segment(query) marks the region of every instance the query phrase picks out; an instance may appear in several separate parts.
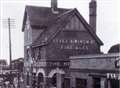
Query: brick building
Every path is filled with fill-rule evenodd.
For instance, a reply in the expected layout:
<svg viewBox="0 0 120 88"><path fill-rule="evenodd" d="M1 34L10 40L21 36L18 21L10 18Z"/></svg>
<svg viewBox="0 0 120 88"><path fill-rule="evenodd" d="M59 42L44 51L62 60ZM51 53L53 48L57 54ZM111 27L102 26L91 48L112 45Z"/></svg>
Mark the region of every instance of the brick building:
<svg viewBox="0 0 120 88"><path fill-rule="evenodd" d="M76 77L80 78L82 74L87 77L88 75L82 73L78 70L75 69L81 67L80 63L75 62L77 61L75 56L80 56L78 62L81 62L81 60L84 60L84 65L87 69L89 64L93 70L96 65L95 63L100 62L98 61L102 59L104 63L104 55L101 54L100 48L103 44L96 34L96 2L95 0L91 0L89 8L90 12L90 20L89 25L76 8L74 9L57 8L57 0L51 0L51 7L42 7L30 6L26 6L24 15L23 26L22 30L24 33L24 62L24 66L25 88L57 88L91 88L88 86L84 86L87 85L87 84L86 80L81 81L81 79L77 81L75 81ZM92 67L92 64L86 62L90 61L94 63ZM81 87L80 84L84 84ZM93 87L95 88L99 88L100 87ZM89 74L90 76L94 74ZM106 87L102 87L100 88L105 88ZM79 74L78 76L75 74ZM80 57L83 56L85 57Z"/></svg>

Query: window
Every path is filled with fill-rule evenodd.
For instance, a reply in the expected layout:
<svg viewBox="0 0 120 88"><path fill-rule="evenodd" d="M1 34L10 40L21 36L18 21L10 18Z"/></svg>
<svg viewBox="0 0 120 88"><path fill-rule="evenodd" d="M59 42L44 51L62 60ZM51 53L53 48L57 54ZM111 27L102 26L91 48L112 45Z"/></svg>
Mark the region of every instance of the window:
<svg viewBox="0 0 120 88"><path fill-rule="evenodd" d="M44 78L42 73L39 73L38 75L37 88L43 88L42 85L44 82Z"/></svg>
<svg viewBox="0 0 120 88"><path fill-rule="evenodd" d="M41 59L41 48L39 47L35 49L35 60L37 60Z"/></svg>
<svg viewBox="0 0 120 88"><path fill-rule="evenodd" d="M29 60L29 53L30 53L28 48L26 51L26 60Z"/></svg>
<svg viewBox="0 0 120 88"><path fill-rule="evenodd" d="M39 73L38 76L38 83L44 82L43 74L41 73Z"/></svg>
<svg viewBox="0 0 120 88"><path fill-rule="evenodd" d="M55 87L57 86L57 76L56 78L57 74L54 74L51 81L52 82L52 86Z"/></svg>

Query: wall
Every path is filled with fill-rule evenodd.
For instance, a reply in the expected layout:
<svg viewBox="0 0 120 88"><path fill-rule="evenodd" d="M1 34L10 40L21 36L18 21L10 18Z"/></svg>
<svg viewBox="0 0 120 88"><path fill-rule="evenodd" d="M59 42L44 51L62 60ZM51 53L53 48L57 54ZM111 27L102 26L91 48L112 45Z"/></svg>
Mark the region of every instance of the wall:
<svg viewBox="0 0 120 88"><path fill-rule="evenodd" d="M111 71L115 71L118 69L115 67L115 63L116 59L120 58L119 57L119 54L104 54L98 55L100 54L96 55L92 55L80 56L75 56L74 58L74 56L70 58L71 62L70 68L73 69L88 69L88 70L92 69L101 70Z"/></svg>
<svg viewBox="0 0 120 88"><path fill-rule="evenodd" d="M60 29L62 31L58 33L52 41L52 42L48 44L47 49L47 58L52 59L56 58L59 59L64 59L69 58L69 56L77 55L88 54L93 54L100 53L99 49L99 45L97 43L91 35L84 26L78 19L76 16L73 16L73 17L69 23L64 28Z"/></svg>
<svg viewBox="0 0 120 88"><path fill-rule="evenodd" d="M24 36L24 46L26 46L32 44L32 29L30 25L30 23L27 15L26 23L25 23Z"/></svg>

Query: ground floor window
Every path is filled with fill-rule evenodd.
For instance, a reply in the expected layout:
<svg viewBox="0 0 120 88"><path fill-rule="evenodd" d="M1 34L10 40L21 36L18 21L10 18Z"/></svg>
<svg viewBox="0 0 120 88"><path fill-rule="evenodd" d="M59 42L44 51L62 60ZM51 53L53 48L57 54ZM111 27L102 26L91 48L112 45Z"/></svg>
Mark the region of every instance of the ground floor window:
<svg viewBox="0 0 120 88"><path fill-rule="evenodd" d="M100 88L100 78L93 78L93 88Z"/></svg>
<svg viewBox="0 0 120 88"><path fill-rule="evenodd" d="M87 88L87 80L85 79L76 78L76 88Z"/></svg>
<svg viewBox="0 0 120 88"><path fill-rule="evenodd" d="M39 73L38 76L38 81L37 88L42 88L42 83L44 82L44 78L42 73Z"/></svg>

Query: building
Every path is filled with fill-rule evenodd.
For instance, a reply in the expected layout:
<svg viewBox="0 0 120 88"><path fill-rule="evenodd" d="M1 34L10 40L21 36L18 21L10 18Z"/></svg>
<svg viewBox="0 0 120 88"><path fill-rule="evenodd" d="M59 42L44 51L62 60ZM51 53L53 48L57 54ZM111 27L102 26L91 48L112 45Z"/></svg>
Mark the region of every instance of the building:
<svg viewBox="0 0 120 88"><path fill-rule="evenodd" d="M14 70L16 70L20 72L23 72L24 63L24 59L22 58L17 58L19 59L12 60L11 64L11 68Z"/></svg>
<svg viewBox="0 0 120 88"><path fill-rule="evenodd" d="M98 70L98 75L94 72L94 69L99 70L97 64L97 63L101 65L100 61L101 62L109 61L109 60L105 58L113 58L110 63L113 62L118 55L105 55L101 53L100 48L103 44L103 43L98 37L96 34L96 2L95 0L91 0L91 1L89 5L90 15L90 20L89 25L76 8L74 9L57 8L57 0L51 0L51 7L42 7L30 6L26 6L24 16L22 31L24 32L24 64L24 77L25 88L88 88L92 87L92 83L91 81L88 85L86 80L85 79L81 80L81 77L85 77L90 78L89 81L94 75L96 76L97 75L104 76L105 74L101 75ZM95 79L96 84L94 88L105 88L104 83L101 84L101 86L97 87L97 84L100 79ZM85 60L81 63L86 70L83 69L83 72L79 70L81 66L79 62L81 62L81 60ZM93 70L87 69L85 68L89 68L90 65ZM104 68L100 67L100 68L100 71ZM90 63L88 62L90 59ZM84 72L85 70L86 72L85 74ZM107 63L102 63L105 64Z"/></svg>
<svg viewBox="0 0 120 88"><path fill-rule="evenodd" d="M11 63L11 72L12 70L11 74L12 72L11 77L13 74L13 78L11 79L15 79L13 81L13 83L15 87L16 88L23 88L24 83L23 82L23 75L24 63L24 59L22 58L17 58L19 59L12 60Z"/></svg>
<svg viewBox="0 0 120 88"><path fill-rule="evenodd" d="M0 74L5 74L3 73L7 71L5 71L6 69L7 67L8 69L8 65L6 60L5 59L1 59L0 62Z"/></svg>
<svg viewBox="0 0 120 88"><path fill-rule="evenodd" d="M3 78L2 79L1 74L4 74L6 72L6 68L8 68L7 61L5 59L1 59L0 62L0 82Z"/></svg>

